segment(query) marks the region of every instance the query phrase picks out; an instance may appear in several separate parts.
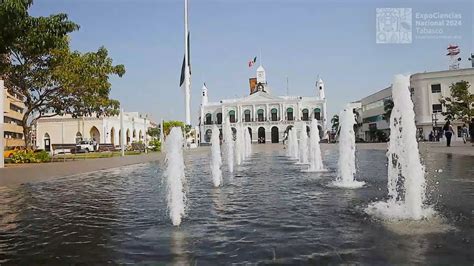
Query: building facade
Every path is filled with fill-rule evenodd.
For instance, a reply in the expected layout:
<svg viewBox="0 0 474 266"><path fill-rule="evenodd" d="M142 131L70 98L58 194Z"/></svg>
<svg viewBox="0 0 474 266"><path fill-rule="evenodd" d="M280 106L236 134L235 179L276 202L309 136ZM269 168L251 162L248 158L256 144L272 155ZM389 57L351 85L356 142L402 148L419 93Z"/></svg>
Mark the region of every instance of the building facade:
<svg viewBox="0 0 474 266"><path fill-rule="evenodd" d="M392 98L392 90L391 86L361 99L360 101L360 107L357 111L359 112L359 121L358 121L361 125L358 131L358 138L362 139L365 141L372 142L381 141L380 137L378 132L383 132L386 136L390 136L390 127L389 123L385 118L385 106Z"/></svg>
<svg viewBox="0 0 474 266"><path fill-rule="evenodd" d="M446 120L441 112L446 111L440 102L441 97L451 97L450 88L451 84L466 80L471 85L469 89L470 93L474 93L474 68L468 68L466 69L450 70L442 71L419 73L415 74L410 77L410 88L415 111L415 120L420 136L423 135L424 139L428 139L431 131L435 130L441 130ZM451 121L456 136L461 137L460 129L463 123L462 121Z"/></svg>
<svg viewBox="0 0 474 266"><path fill-rule="evenodd" d="M415 113L415 122L418 132L417 136L421 139L428 140L431 132L441 131L446 120L442 113L446 109L440 102L441 97L451 97L450 86L461 81L467 81L471 85L469 89L470 93L474 93L474 68L467 69L463 69L418 73L411 75L410 80L410 91ZM391 86L387 88L370 95L360 100L361 104L361 109L359 110L362 126L359 130L358 136L366 141L374 141L371 135L371 129L383 130L388 136L390 132L390 125L384 118L385 111L384 104L392 98ZM458 121L451 121L456 137L461 137L461 128L464 122Z"/></svg>
<svg viewBox="0 0 474 266"><path fill-rule="evenodd" d="M325 88L323 82L320 78L316 83L315 95L307 97L301 96L278 96L271 94L271 90L266 81L266 74L264 69L261 65L257 70L257 78L250 79L250 94L245 97L234 99L228 99L217 102L208 102L208 89L204 83L202 90L199 125L201 144L209 144L213 125L216 124L221 130L224 119L230 121L232 129L235 133L235 127L237 123L240 123L250 131L253 143L277 143L281 142L285 139L288 129L294 126L296 122L304 121L309 126L312 118L316 118L319 122L320 133L323 138L327 138L327 122Z"/></svg>
<svg viewBox="0 0 474 266"><path fill-rule="evenodd" d="M82 140L93 140L100 144L110 144L116 147L121 146L121 133L120 116L102 117L90 117L74 118L69 115L49 118L42 118L37 121L36 128L36 138L37 148L50 151L53 144L75 144ZM125 135L125 145L129 145L134 142L144 142L150 140L147 134L148 130L154 124L146 116L137 112L124 112L123 124Z"/></svg>
<svg viewBox="0 0 474 266"><path fill-rule="evenodd" d="M16 94L14 94L6 89L3 89L1 93L3 93L4 105L4 137L4 146L9 148L14 147L21 146L25 146L25 142L24 137L22 123L23 115L25 108L23 101L23 96Z"/></svg>

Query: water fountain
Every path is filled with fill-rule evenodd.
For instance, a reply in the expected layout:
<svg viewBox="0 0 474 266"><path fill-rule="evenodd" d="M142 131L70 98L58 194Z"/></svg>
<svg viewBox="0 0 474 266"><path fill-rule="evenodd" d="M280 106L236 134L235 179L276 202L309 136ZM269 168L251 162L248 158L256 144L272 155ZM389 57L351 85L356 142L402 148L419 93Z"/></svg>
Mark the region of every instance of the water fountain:
<svg viewBox="0 0 474 266"><path fill-rule="evenodd" d="M290 128L287 133L287 138L286 142L287 144L286 151L286 155L287 157L291 157L292 152L293 153L291 149L293 148L292 145L292 136L291 131L292 129Z"/></svg>
<svg viewBox="0 0 474 266"><path fill-rule="evenodd" d="M298 164L308 164L308 137L306 127L306 123L302 122L300 124L301 129L300 133L299 150L299 159Z"/></svg>
<svg viewBox="0 0 474 266"><path fill-rule="evenodd" d="M222 172L221 170L222 162L220 146L220 132L217 126L215 125L214 125L212 130L211 143L212 147L211 148L211 160L210 164L212 176L213 183L214 187L218 187L221 185L222 181Z"/></svg>
<svg viewBox="0 0 474 266"><path fill-rule="evenodd" d="M250 156L252 152L252 148L251 143L252 145L252 139L249 131L248 131L246 127L244 130L245 137L246 153L246 158L250 157Z"/></svg>
<svg viewBox="0 0 474 266"><path fill-rule="evenodd" d="M299 158L298 152L298 148L297 131L295 127L292 127L288 132L288 140L287 155L290 159L294 160L298 160Z"/></svg>
<svg viewBox="0 0 474 266"><path fill-rule="evenodd" d="M390 127L391 135L387 154L388 160L388 194L389 198L386 202L382 201L370 204L366 210L366 213L386 219L403 219L418 220L434 215L434 209L424 205L426 188L424 173L424 168L421 162L416 135L415 116L409 90L410 81L408 76L400 75L396 75L393 82L392 90L392 94L394 105L390 119Z"/></svg>
<svg viewBox="0 0 474 266"><path fill-rule="evenodd" d="M225 145L225 152L227 159L228 172L233 173L234 163L234 143L232 130L229 121L225 121L223 125L223 134Z"/></svg>
<svg viewBox="0 0 474 266"><path fill-rule="evenodd" d="M180 127L173 127L165 142L166 162L166 168L165 172L168 197L167 198L168 208L170 217L174 226L179 226L185 214L185 206L186 197L184 189L185 178L184 169L185 167L183 157L183 142L184 144L183 133Z"/></svg>
<svg viewBox="0 0 474 266"><path fill-rule="evenodd" d="M318 121L314 118L311 123L310 132L310 145L309 164L309 168L304 171L311 172L322 172L327 171L324 167L321 154L320 143L320 138L318 125Z"/></svg>
<svg viewBox="0 0 474 266"><path fill-rule="evenodd" d="M241 125L239 123L236 127L236 131L235 150L235 155L236 163L237 165L241 165L242 161L242 146L243 142L242 137Z"/></svg>
<svg viewBox="0 0 474 266"><path fill-rule="evenodd" d="M355 138L354 125L356 122L352 107L348 106L340 113L340 131L338 149L339 149L338 170L336 181L332 183L336 186L347 188L358 188L363 186L366 182L356 181L355 178L356 169L355 142Z"/></svg>

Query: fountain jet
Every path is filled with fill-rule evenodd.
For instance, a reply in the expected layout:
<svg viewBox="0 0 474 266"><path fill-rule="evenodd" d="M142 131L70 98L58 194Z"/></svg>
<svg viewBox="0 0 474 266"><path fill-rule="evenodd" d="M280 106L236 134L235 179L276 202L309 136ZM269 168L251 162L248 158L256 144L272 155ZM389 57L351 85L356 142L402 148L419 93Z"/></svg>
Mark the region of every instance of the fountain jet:
<svg viewBox="0 0 474 266"><path fill-rule="evenodd" d="M222 162L220 146L220 132L217 126L215 125L214 125L212 130L211 143L212 147L211 148L211 160L210 164L212 176L213 183L214 187L218 187L221 185L222 181L222 172L221 170Z"/></svg>
<svg viewBox="0 0 474 266"><path fill-rule="evenodd" d="M324 167L321 154L320 143L320 138L318 125L318 121L314 118L311 123L310 132L310 141L309 168L305 171L310 172L323 172L327 171Z"/></svg>
<svg viewBox="0 0 474 266"><path fill-rule="evenodd" d="M227 159L227 163L228 169L230 173L233 173L234 167L234 146L233 133L229 121L225 121L224 124L223 132L225 145L225 152Z"/></svg>
<svg viewBox="0 0 474 266"><path fill-rule="evenodd" d="M165 142L166 164L166 168L165 172L168 197L167 198L169 214L174 226L179 226L185 214L185 205L186 197L184 189L185 177L184 169L185 169L183 154L183 143L184 145L183 133L180 127L173 127Z"/></svg>
<svg viewBox="0 0 474 266"><path fill-rule="evenodd" d="M242 143L243 145L241 125L239 124L238 123L236 130L235 150L236 165L241 165L242 161L242 156L243 150Z"/></svg>
<svg viewBox="0 0 474 266"><path fill-rule="evenodd" d="M366 182L356 181L355 178L356 168L355 143L355 139L354 124L356 123L354 114L352 108L348 105L340 114L341 123L339 141L338 147L339 149L338 170L338 174L335 182L332 183L336 186L347 188L358 188L363 186Z"/></svg>
<svg viewBox="0 0 474 266"><path fill-rule="evenodd" d="M375 202L369 205L366 210L367 213L385 219L392 219L399 220L403 219L418 220L434 215L434 210L424 205L426 189L424 173L424 167L421 163L416 135L415 116L409 90L410 81L408 76L400 75L396 75L393 82L392 90L392 94L394 105L390 119L390 129L391 135L387 154L388 160L388 201Z"/></svg>
<svg viewBox="0 0 474 266"><path fill-rule="evenodd" d="M300 123L301 127L300 135L299 150L299 159L298 164L308 164L308 137L306 127L306 123L302 122Z"/></svg>

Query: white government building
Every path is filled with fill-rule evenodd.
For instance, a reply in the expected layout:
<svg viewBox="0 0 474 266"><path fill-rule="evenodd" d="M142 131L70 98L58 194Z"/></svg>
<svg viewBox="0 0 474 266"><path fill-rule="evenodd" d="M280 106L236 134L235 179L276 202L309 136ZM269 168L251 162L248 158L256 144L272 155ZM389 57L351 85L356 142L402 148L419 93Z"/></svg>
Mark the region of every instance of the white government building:
<svg viewBox="0 0 474 266"><path fill-rule="evenodd" d="M36 146L47 151L51 150L53 144L75 144L79 141L84 140L95 140L99 145L107 144L116 147L121 146L121 133L120 116L98 117L90 117L74 118L68 114L64 116L60 116L48 118L42 118L37 121L36 130ZM124 120L123 124L125 133L125 144L129 145L133 142L148 141L149 137L146 133L151 126L152 128L152 122L144 115L137 112L124 112Z"/></svg>
<svg viewBox="0 0 474 266"><path fill-rule="evenodd" d="M263 67L259 66L257 70L257 78L250 78L250 94L245 97L234 99L228 99L217 102L208 102L208 89L204 83L202 90L199 125L201 144L209 144L213 125L216 124L221 130L223 119L228 119L234 132L236 123L240 123L250 131L253 143L277 143L281 142L285 139L288 129L295 125L296 122L303 121L307 124L309 130L310 121L315 117L319 122L319 129L322 138L327 138L327 116L325 90L324 83L320 78L316 81L315 96L278 96L271 94L271 90L267 83L265 71Z"/></svg>
<svg viewBox="0 0 474 266"><path fill-rule="evenodd" d="M450 87L452 84L462 81L468 81L470 86L469 92L474 94L474 68L466 68L464 69L448 70L413 74L410 78L410 85L415 114L415 121L420 135L422 134L426 140L433 129L441 130L446 120L441 112L446 111L440 102L441 97L451 97ZM461 128L464 123L458 120L452 121L451 120L454 131L456 137L461 137Z"/></svg>

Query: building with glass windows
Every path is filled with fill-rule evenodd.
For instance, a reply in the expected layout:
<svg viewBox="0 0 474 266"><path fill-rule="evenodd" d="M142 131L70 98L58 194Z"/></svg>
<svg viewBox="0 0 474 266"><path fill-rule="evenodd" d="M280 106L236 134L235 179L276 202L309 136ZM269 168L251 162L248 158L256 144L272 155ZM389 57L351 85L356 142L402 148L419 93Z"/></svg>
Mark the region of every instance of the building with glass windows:
<svg viewBox="0 0 474 266"><path fill-rule="evenodd" d="M369 142L383 141L382 134L388 137L390 134L390 129L388 121L385 118L385 107L392 98L391 86L370 95L360 100L360 109L356 111L359 113L358 122L362 124L358 131L358 138L362 139Z"/></svg>
<svg viewBox="0 0 474 266"><path fill-rule="evenodd" d="M415 74L410 77L410 88L415 111L415 122L420 135L422 135L427 140L431 131L440 131L446 121L445 117L441 114L445 110L440 101L441 97L451 97L450 86L461 81L466 81L470 84L469 92L474 94L474 68L461 69L419 73ZM461 137L461 129L464 122L459 120L450 121L455 132L454 140Z"/></svg>
<svg viewBox="0 0 474 266"><path fill-rule="evenodd" d="M277 143L281 142L285 139L288 129L294 126L296 122L302 121L306 123L309 131L310 121L315 117L319 122L319 127L322 138L327 138L327 122L325 88L322 80L318 79L316 83L315 96L277 96L272 94L267 82L264 68L260 65L257 70L257 78L250 78L250 91L249 95L241 98L220 100L219 102L208 102L208 89L204 83L202 89L202 99L200 109L199 127L201 139L200 140L201 144L209 144L212 131L212 127L215 123L221 130L224 119L228 120L231 124L232 129L235 133L235 125L240 122L251 134L253 143Z"/></svg>
<svg viewBox="0 0 474 266"><path fill-rule="evenodd" d="M474 94L474 68L429 72L417 73L410 76L410 93L414 105L415 117L415 122L417 129L417 136L421 139L428 140L430 133L441 132L443 126L446 122L446 118L441 114L446 108L441 104L440 99L451 96L450 86L462 81L466 81L470 84L469 92ZM391 86L368 96L360 100L361 106L359 110L359 122L363 125L359 128L358 137L370 142L374 141L378 141L377 136L378 131L384 132L388 137L390 133L389 122L385 118L385 106L392 97ZM451 121L455 135L454 140L461 137L461 129L464 122L460 120Z"/></svg>

